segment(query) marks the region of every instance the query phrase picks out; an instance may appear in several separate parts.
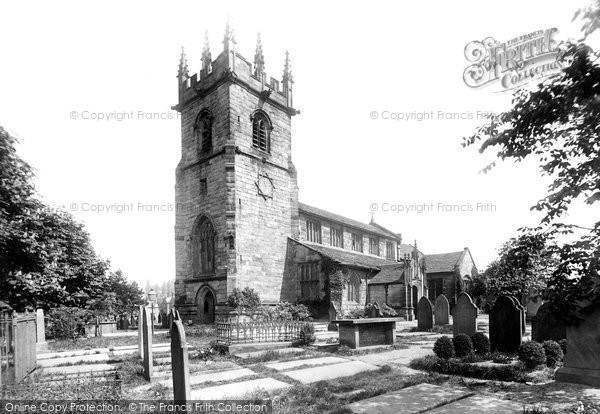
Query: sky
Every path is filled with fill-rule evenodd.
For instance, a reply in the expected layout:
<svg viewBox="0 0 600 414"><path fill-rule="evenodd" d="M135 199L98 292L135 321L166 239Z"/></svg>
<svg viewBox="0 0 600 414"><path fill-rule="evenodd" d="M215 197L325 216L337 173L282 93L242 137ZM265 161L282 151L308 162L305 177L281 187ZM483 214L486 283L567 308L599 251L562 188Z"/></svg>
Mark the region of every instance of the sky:
<svg viewBox="0 0 600 414"><path fill-rule="evenodd" d="M177 68L181 46L185 47L191 73L199 72L204 33L208 32L213 59L221 52L225 22L229 19L236 35L238 51L252 62L258 31L261 35L268 76L281 78L285 51L289 49L294 77L294 104L302 112L293 118L293 160L298 170L299 200L367 223L372 212L377 223L402 234L405 242L417 241L424 254L456 251L469 247L480 271L497 256L497 248L523 226L536 224L540 218L529 208L544 195L549 179L540 176L535 162L503 163L486 175L479 171L494 158L494 152L479 154L475 148L461 148L461 140L483 122L482 112L509 110L512 94L488 88L471 89L464 84L463 73L468 64L463 52L467 43L490 36L502 42L541 29L558 28L557 41L580 37L580 22L572 22L573 13L586 1L437 1L421 2L374 1L266 2L208 2L204 1L2 2L0 10L4 22L0 26L0 124L20 139L19 154L35 168L37 190L50 205L62 206L86 225L98 253L133 280L158 282L174 278L174 171L180 157L180 120L171 107L177 100ZM591 210L576 206L569 219L578 224L591 223ZM418 113L434 114L427 119L416 120ZM404 114L401 120L391 119L391 114Z"/></svg>

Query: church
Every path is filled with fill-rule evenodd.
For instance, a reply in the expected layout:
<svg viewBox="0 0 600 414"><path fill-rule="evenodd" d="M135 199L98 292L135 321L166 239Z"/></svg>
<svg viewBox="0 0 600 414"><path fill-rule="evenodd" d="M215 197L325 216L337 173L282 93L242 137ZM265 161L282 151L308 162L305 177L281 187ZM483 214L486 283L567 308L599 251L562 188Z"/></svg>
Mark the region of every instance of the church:
<svg viewBox="0 0 600 414"><path fill-rule="evenodd" d="M282 301L307 304L317 320L338 317L372 302L386 303L407 319L414 319L414 309L419 298L445 292L450 300L478 272L468 249L435 261L441 271L433 275L434 290L428 289L427 256L419 251L416 244L403 244L402 236L374 222L363 223L299 202L297 176L292 157L291 120L300 113L293 104L293 79L289 57L286 52L281 80L266 76L262 46L259 37L252 63L236 51L232 29L227 25L220 54L213 60L207 37L204 42L200 71L191 75L182 50L178 73L178 102L173 108L181 114L181 159L176 169L176 186L175 252L176 256L175 304L184 318L203 323L213 323L217 317L228 314L226 302L233 289L249 287L258 292L264 305Z"/></svg>

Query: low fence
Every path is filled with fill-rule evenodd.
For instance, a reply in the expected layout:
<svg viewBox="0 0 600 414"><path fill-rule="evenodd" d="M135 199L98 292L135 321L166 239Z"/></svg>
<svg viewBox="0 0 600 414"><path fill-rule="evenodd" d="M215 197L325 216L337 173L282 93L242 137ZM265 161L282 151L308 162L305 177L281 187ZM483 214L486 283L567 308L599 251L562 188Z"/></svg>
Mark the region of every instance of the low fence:
<svg viewBox="0 0 600 414"><path fill-rule="evenodd" d="M37 364L36 350L37 334L37 318L35 313L13 314L3 312L0 316L0 385L12 382L19 382L35 369Z"/></svg>
<svg viewBox="0 0 600 414"><path fill-rule="evenodd" d="M285 321L281 322L216 322L217 334L217 343L227 345L245 343L278 342L294 341L299 339L302 326L309 322L301 321Z"/></svg>

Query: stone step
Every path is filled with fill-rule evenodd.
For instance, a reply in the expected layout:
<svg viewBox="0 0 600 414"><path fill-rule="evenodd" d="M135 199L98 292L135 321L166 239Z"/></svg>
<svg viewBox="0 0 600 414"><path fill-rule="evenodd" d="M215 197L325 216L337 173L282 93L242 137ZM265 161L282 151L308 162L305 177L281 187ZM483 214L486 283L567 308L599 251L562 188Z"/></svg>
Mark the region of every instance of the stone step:
<svg viewBox="0 0 600 414"><path fill-rule="evenodd" d="M191 400L220 400L228 398L240 398L258 391L272 391L290 387L290 384L270 378L263 378L259 379L255 379L199 389L195 389L191 391Z"/></svg>
<svg viewBox="0 0 600 414"><path fill-rule="evenodd" d="M62 374L76 374L92 372L113 371L121 366L118 364L113 364L99 363L97 364L91 364L77 365L58 367L50 367L42 368L40 372L44 376L48 376Z"/></svg>
<svg viewBox="0 0 600 414"><path fill-rule="evenodd" d="M259 357L266 354L270 352L276 352L282 355L293 353L304 353L306 349L300 348L290 347L292 348L288 348L274 349L257 351L249 352L245 352L233 354L233 356L237 357L241 359L247 359L255 357Z"/></svg>
<svg viewBox="0 0 600 414"><path fill-rule="evenodd" d="M328 365L345 362L349 362L349 360L347 359L336 357L322 357L318 358L314 358L304 359L282 362L275 362L264 365L267 367L279 371L283 371L293 369L302 366L309 366Z"/></svg>
<svg viewBox="0 0 600 414"><path fill-rule="evenodd" d="M56 358L71 357L96 354L105 353L111 352L109 348L93 348L95 349L79 350L66 351L52 352L45 352L37 354L37 361Z"/></svg>
<svg viewBox="0 0 600 414"><path fill-rule="evenodd" d="M330 365L324 365L284 372L283 374L304 384L314 383L323 380L328 380L355 375L362 372L377 370L379 367L360 361L349 361Z"/></svg>
<svg viewBox="0 0 600 414"><path fill-rule="evenodd" d="M360 401L344 406L354 413L369 413L394 414L398 413L407 414L413 414L426 412L442 404L447 404L472 395L469 391L448 388L424 383ZM496 411L490 411L482 410L477 413L483 413L487 412L496 414Z"/></svg>
<svg viewBox="0 0 600 414"><path fill-rule="evenodd" d="M64 364L69 364L94 363L107 362L111 360L111 357L107 354L93 354L91 355L84 355L69 357L57 358L41 360L37 361L37 364L42 367L49 367L58 366Z"/></svg>

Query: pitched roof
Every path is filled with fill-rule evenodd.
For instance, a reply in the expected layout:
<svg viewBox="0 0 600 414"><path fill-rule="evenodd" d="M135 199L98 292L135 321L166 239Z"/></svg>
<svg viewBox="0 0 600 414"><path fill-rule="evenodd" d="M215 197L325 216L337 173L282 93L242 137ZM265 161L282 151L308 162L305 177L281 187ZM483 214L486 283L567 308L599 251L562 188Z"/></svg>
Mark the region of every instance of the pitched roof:
<svg viewBox="0 0 600 414"><path fill-rule="evenodd" d="M381 271L375 275L372 279L369 280L369 285L374 284L395 284L404 283L405 277L405 267L403 263L397 263L393 265L387 265L381 266Z"/></svg>
<svg viewBox="0 0 600 414"><path fill-rule="evenodd" d="M340 264L357 267L365 268L375 270L379 270L379 266L398 264L398 262L392 261L379 257L341 249L304 241L299 241L294 239L290 239L297 243L306 247Z"/></svg>
<svg viewBox="0 0 600 414"><path fill-rule="evenodd" d="M379 235L390 239L399 240L401 239L394 233L377 224L368 224L364 223L315 207L303 203L299 203L299 211L311 215L324 219L328 221L340 223L346 226L352 227L366 232Z"/></svg>
<svg viewBox="0 0 600 414"><path fill-rule="evenodd" d="M465 252L464 250L457 252L425 255L426 267L426 273L430 273L453 272L455 269L455 267Z"/></svg>

